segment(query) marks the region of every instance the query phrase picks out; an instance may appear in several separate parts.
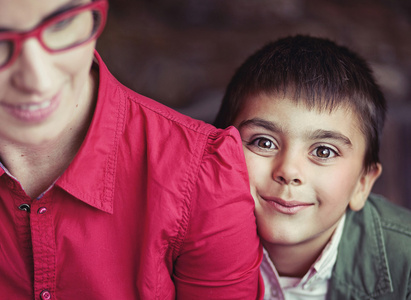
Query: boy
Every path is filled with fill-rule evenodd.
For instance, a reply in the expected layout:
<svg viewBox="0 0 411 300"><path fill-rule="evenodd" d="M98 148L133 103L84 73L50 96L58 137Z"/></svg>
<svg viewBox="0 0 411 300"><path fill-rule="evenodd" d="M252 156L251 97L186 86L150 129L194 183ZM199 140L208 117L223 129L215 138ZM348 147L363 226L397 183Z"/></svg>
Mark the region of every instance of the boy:
<svg viewBox="0 0 411 300"><path fill-rule="evenodd" d="M264 248L265 257L260 268L265 282L265 299L411 299L411 213L375 195L369 194L382 169L378 155L380 138L385 117L386 105L384 98L366 62L353 52L328 40L306 36L295 36L281 39L267 45L250 57L237 71L229 84L215 124L220 128L233 124L238 128L242 137L252 192L256 206L257 226Z"/></svg>

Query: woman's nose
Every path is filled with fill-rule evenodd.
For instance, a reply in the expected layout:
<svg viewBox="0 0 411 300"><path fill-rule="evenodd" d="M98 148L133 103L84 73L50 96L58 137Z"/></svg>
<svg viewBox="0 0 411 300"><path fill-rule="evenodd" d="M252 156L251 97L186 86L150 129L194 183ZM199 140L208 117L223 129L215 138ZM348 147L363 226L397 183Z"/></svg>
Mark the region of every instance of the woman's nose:
<svg viewBox="0 0 411 300"><path fill-rule="evenodd" d="M52 54L48 53L35 38L30 38L23 43L19 56L13 66L14 71L12 81L16 88L28 93L36 93L40 94L45 93L51 89L52 85L52 75L51 71L52 61Z"/></svg>

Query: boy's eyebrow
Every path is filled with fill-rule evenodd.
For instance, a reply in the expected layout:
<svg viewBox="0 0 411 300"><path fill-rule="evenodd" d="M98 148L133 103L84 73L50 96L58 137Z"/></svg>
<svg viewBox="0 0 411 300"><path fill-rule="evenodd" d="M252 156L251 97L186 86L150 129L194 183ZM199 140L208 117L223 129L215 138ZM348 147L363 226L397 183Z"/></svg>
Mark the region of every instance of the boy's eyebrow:
<svg viewBox="0 0 411 300"><path fill-rule="evenodd" d="M352 144L350 139L344 135L338 132L334 131L324 130L319 130L316 130L309 135L310 139L316 140L323 139L331 139L340 141L347 145L347 146L352 147Z"/></svg>
<svg viewBox="0 0 411 300"><path fill-rule="evenodd" d="M255 126L256 127L261 127L265 129L273 132L277 132L281 131L279 127L274 123L263 119L258 118L254 118L252 119L244 120L239 124L238 129L240 129L243 127Z"/></svg>
<svg viewBox="0 0 411 300"><path fill-rule="evenodd" d="M319 140L330 139L340 141L351 148L352 144L351 140L346 136L336 131L318 129L312 132L309 132L307 135L309 140ZM283 132L279 126L272 122L263 119L257 118L245 120L239 124L238 129L245 127L251 127L253 126L257 127L261 127L272 132Z"/></svg>

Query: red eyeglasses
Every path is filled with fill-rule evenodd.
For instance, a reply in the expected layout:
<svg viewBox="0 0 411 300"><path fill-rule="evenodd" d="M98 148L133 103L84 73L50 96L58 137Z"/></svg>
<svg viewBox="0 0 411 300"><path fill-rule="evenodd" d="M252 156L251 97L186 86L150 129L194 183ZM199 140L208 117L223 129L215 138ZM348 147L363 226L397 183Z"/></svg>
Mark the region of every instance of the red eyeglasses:
<svg viewBox="0 0 411 300"><path fill-rule="evenodd" d="M22 45L26 39L34 37L39 41L43 48L50 53L54 53L67 50L81 45L97 38L101 33L106 22L108 5L107 0L98 0L90 3L72 8L44 21L35 28L26 32L0 32L0 71L11 65L16 59L21 51Z"/></svg>

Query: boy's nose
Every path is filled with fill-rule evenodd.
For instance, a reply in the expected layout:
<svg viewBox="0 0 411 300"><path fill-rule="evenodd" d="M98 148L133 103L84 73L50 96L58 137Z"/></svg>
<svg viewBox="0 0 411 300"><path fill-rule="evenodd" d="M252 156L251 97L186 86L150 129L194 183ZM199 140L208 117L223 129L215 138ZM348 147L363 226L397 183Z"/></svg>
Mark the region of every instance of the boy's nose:
<svg viewBox="0 0 411 300"><path fill-rule="evenodd" d="M282 184L287 184L298 185L302 184L302 181L298 178L289 178L281 176L277 176L273 178L275 179L274 180Z"/></svg>
<svg viewBox="0 0 411 300"><path fill-rule="evenodd" d="M302 162L296 157L291 155L283 154L278 155L280 156L275 157L273 165L273 169L272 176L273 180L281 184L292 185L300 185L304 183L303 176L301 171L302 167Z"/></svg>
<svg viewBox="0 0 411 300"><path fill-rule="evenodd" d="M13 75L12 81L15 87L26 93L34 93L41 94L49 91L52 85L52 77L50 71L50 67L52 60L51 54L47 52L35 38L30 38L23 43L19 56L15 62L15 71Z"/></svg>

